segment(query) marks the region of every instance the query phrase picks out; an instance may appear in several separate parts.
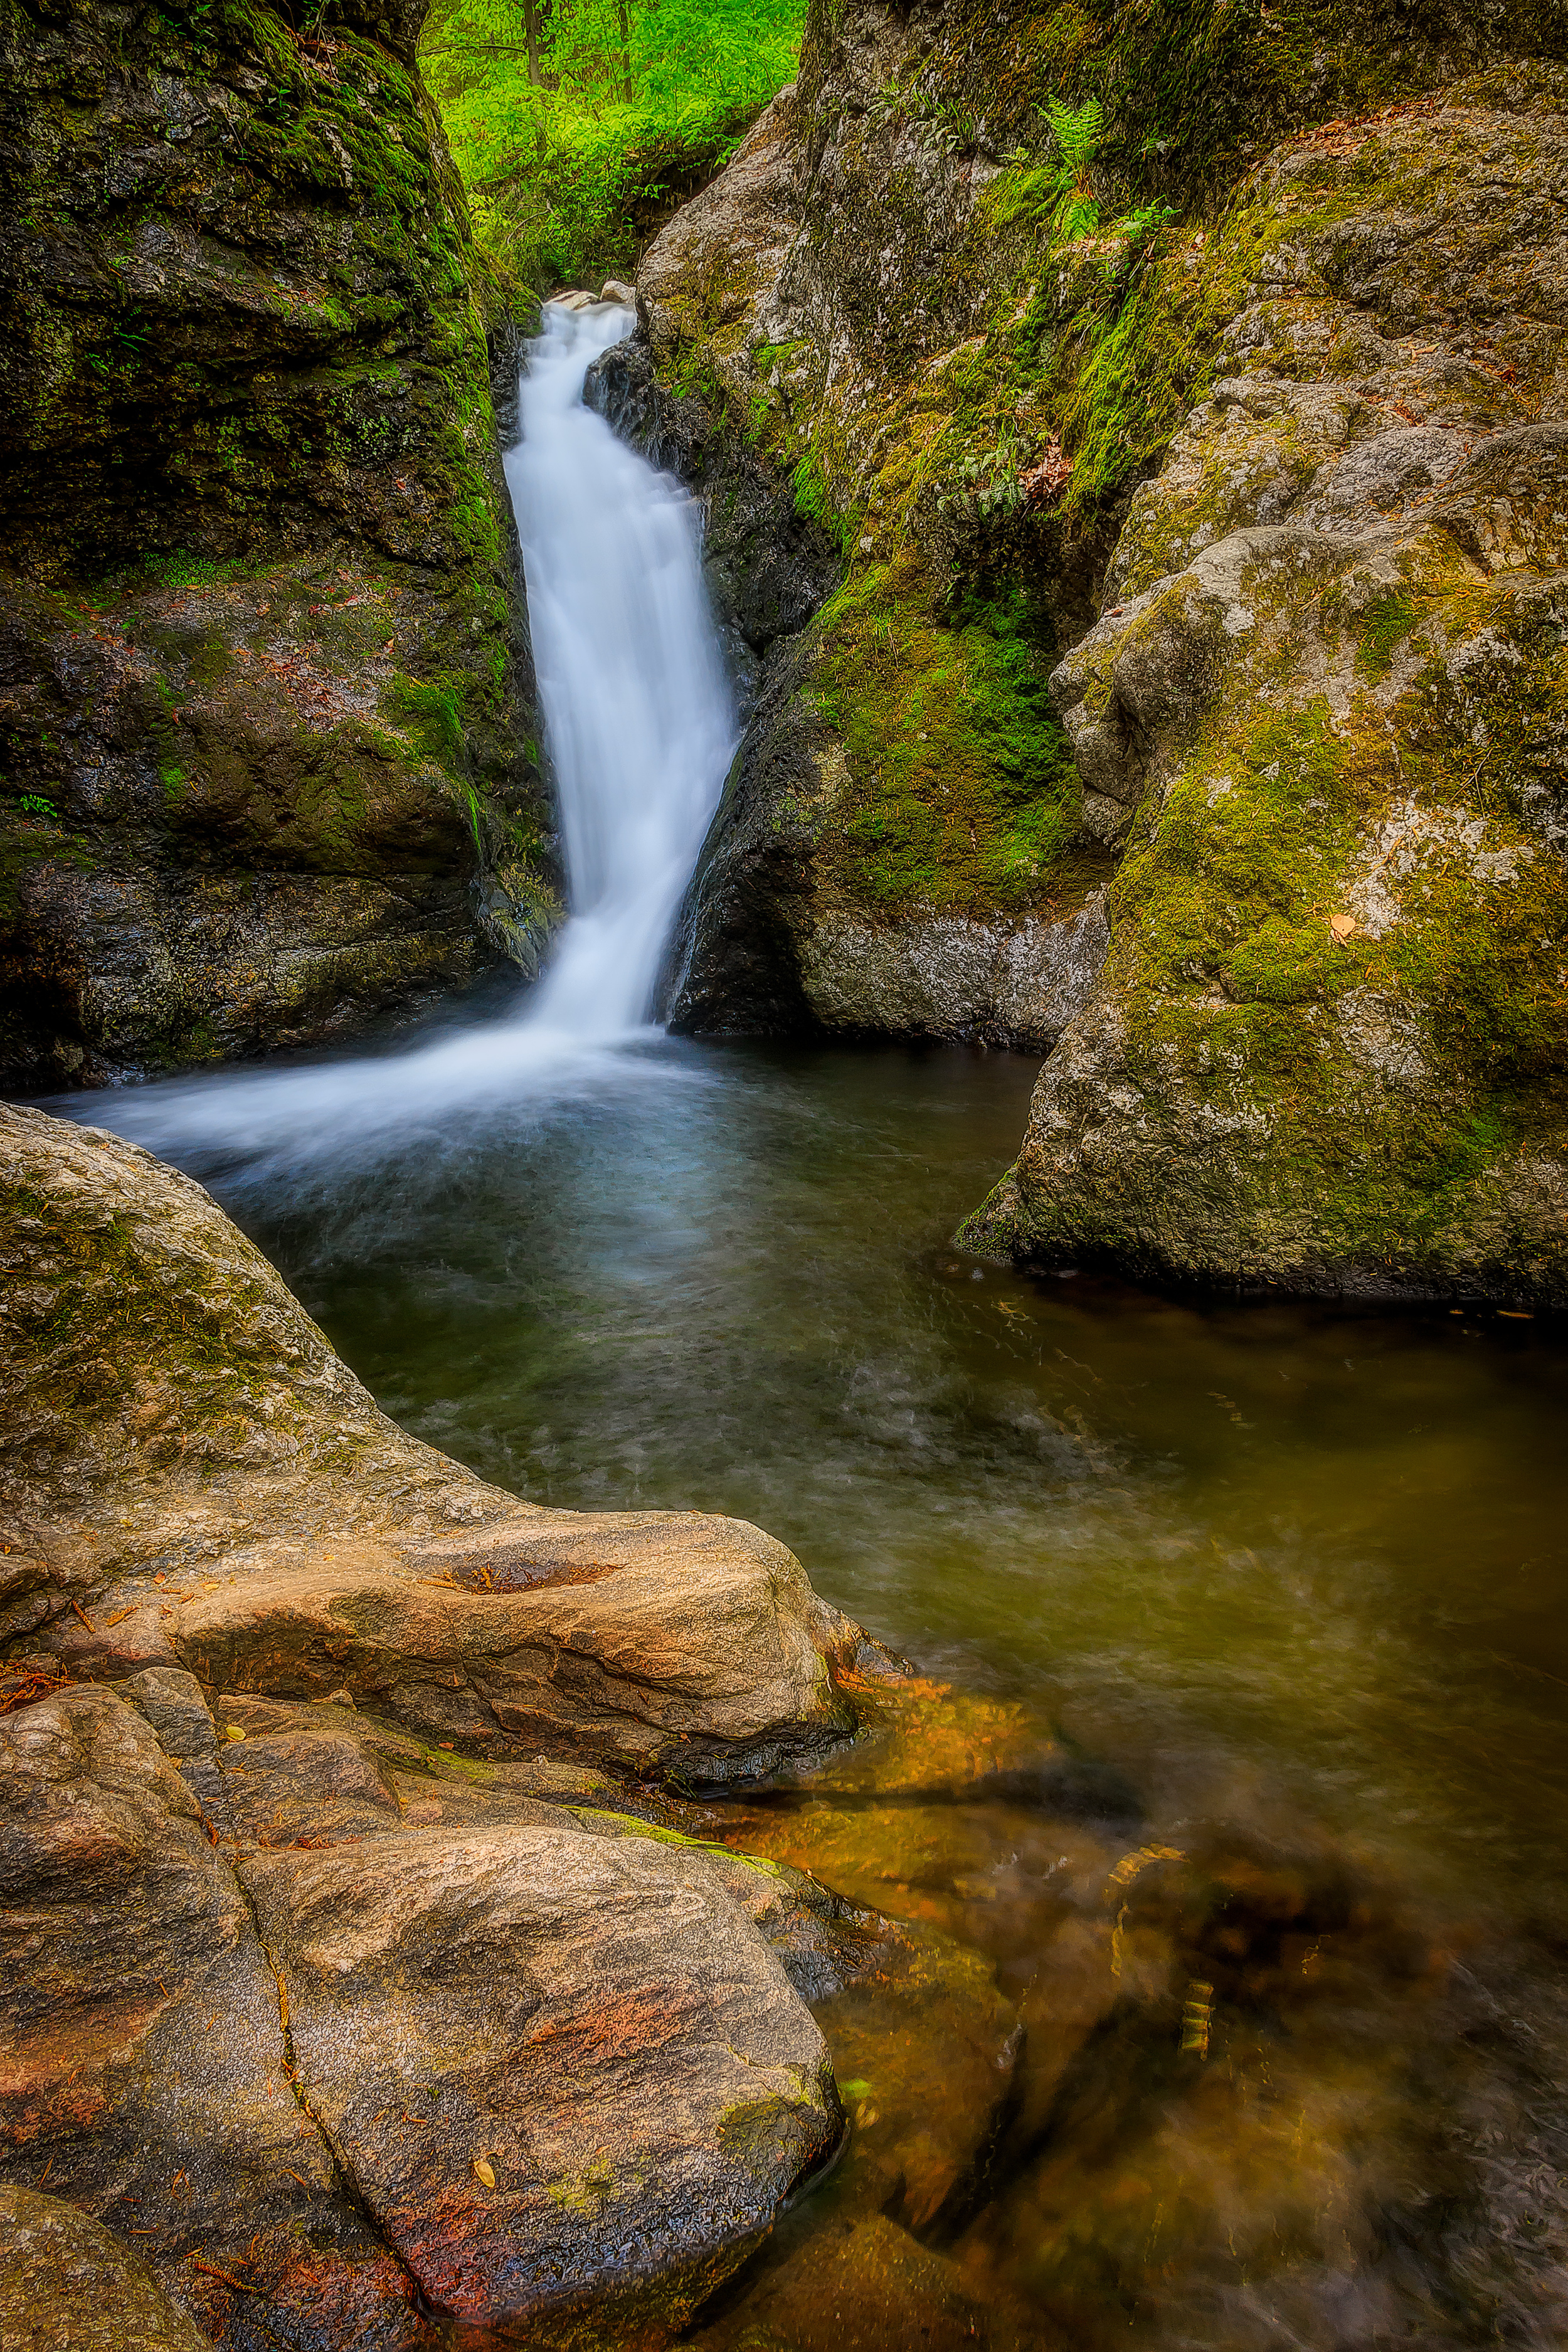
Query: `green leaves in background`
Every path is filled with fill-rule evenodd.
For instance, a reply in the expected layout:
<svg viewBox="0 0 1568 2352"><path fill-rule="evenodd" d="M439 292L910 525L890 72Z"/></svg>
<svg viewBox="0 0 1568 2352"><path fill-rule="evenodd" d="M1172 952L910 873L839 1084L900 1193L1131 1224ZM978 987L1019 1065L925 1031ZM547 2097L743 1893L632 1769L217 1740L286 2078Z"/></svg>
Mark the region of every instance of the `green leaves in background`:
<svg viewBox="0 0 1568 2352"><path fill-rule="evenodd" d="M664 213L717 170L752 119L795 72L805 14L804 0L435 0L421 43L421 65L442 112L482 247L512 296L626 272Z"/></svg>

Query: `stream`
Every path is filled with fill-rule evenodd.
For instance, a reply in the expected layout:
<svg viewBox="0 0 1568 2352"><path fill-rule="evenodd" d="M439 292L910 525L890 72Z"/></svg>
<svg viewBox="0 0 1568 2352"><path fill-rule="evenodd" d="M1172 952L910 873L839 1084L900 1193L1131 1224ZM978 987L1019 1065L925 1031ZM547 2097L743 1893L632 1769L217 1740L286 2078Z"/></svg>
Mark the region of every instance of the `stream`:
<svg viewBox="0 0 1568 2352"><path fill-rule="evenodd" d="M393 1417L500 1485L555 1506L730 1510L792 1545L819 1589L920 1667L917 1682L873 1693L886 1728L800 1788L691 1805L688 1827L801 1866L915 1938L917 1958L818 2005L854 2126L846 2158L701 2314L686 2341L709 2352L846 2352L846 2347L1553 2345L1568 2331L1568 1348L1528 1318L1164 1300L1081 1273L1035 1278L973 1264L949 1239L1017 1149L1035 1066L982 1051L671 1040L647 1020L662 943L721 785L735 725L705 609L690 507L579 405L582 370L626 324L604 308L552 314L523 388L524 441L509 459L573 888L573 917L546 980L521 1005L353 1060L176 1080L57 1106L133 1137L198 1176L263 1247Z"/></svg>

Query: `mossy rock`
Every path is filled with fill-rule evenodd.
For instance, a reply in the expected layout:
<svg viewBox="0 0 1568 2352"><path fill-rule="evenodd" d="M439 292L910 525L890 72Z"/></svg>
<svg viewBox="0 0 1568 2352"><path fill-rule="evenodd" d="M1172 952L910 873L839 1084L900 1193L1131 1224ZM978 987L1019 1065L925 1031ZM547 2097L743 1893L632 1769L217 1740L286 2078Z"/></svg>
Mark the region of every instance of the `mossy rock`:
<svg viewBox="0 0 1568 2352"><path fill-rule="evenodd" d="M327 7L301 32L288 11L225 0L150 12L77 12L64 29L16 5L0 14L0 51L13 99L1 141L0 282L14 329L0 349L0 392L10 419L0 478L6 554L3 800L0 803L0 1068L11 1087L42 1087L320 1040L426 1003L523 944L546 919L554 860L531 730L520 577L497 449L489 349L471 280L467 215L412 49L418 9L388 0Z"/></svg>

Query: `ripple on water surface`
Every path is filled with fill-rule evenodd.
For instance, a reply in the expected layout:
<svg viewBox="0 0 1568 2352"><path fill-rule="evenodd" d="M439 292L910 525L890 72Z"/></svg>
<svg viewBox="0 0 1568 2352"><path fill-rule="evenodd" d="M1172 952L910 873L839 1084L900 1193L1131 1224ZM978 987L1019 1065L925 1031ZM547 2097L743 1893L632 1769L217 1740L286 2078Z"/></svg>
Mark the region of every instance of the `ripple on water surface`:
<svg viewBox="0 0 1568 2352"><path fill-rule="evenodd" d="M693 2339L715 2352L911 2343L1419 2344L1562 2340L1563 2200L1568 1654L1564 1348L1546 1327L1516 1318L1163 1301L1082 1276L1026 1279L962 1259L947 1237L1007 1162L1022 1132L1033 1066L956 1050L854 1052L658 1041L474 1101L405 1102L363 1123L221 1115L232 1078L79 1102L200 1175L274 1258L389 1412L488 1476L552 1504L722 1508L760 1522L799 1551L817 1586L956 1693L909 1695L900 1725L797 1802L709 1810L704 1830L778 1854L935 1939L919 1988L841 1992L823 2011L857 2127L849 2158L704 2318ZM889 1792L914 1743L941 1801Z"/></svg>

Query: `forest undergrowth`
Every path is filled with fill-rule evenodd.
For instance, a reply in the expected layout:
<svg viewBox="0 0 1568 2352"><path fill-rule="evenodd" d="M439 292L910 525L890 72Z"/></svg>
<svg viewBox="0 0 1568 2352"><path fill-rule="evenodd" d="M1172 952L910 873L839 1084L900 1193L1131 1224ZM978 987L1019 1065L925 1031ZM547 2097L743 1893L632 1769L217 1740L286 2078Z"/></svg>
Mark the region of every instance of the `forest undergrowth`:
<svg viewBox="0 0 1568 2352"><path fill-rule="evenodd" d="M420 44L421 67L441 112L468 199L481 259L498 310L516 315L530 295L628 274L662 219L717 173L757 112L795 74L805 18L805 0L434 0Z"/></svg>

